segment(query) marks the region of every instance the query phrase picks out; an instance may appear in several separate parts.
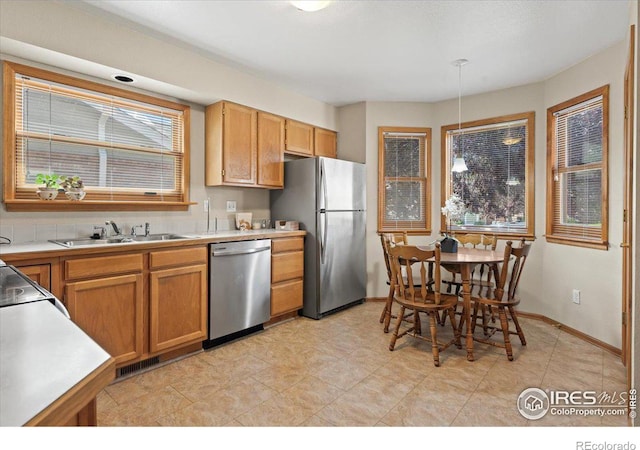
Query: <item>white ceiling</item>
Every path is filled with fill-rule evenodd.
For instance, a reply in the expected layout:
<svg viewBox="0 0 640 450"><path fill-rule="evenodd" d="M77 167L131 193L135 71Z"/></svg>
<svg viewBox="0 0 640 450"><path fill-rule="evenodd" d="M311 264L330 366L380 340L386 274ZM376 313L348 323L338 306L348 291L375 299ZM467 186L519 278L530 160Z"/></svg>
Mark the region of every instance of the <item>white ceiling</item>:
<svg viewBox="0 0 640 450"><path fill-rule="evenodd" d="M324 10L312 14L299 11L286 1L161 1L85 0L85 8L157 37L192 48L216 60L237 67L313 98L335 105L349 104L361 101L436 101L458 97L458 69L451 62L462 57L471 62L462 69L463 95L485 92L544 80L625 38L629 21L629 0L483 1L334 1Z"/></svg>

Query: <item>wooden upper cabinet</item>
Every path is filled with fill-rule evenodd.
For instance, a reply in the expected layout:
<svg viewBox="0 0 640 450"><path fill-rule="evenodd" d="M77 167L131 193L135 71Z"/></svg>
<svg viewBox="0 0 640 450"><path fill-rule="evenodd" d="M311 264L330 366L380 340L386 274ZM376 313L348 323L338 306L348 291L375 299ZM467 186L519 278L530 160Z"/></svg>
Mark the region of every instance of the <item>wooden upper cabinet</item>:
<svg viewBox="0 0 640 450"><path fill-rule="evenodd" d="M258 112L258 133L257 137L258 143L257 147L258 179L257 184L260 186L280 188L284 187L284 167L285 129L285 118L262 112Z"/></svg>
<svg viewBox="0 0 640 450"><path fill-rule="evenodd" d="M292 154L306 156L313 156L314 127L307 124L291 120L286 120L286 137L285 152Z"/></svg>
<svg viewBox="0 0 640 450"><path fill-rule="evenodd" d="M229 102L219 102L207 107L205 113L205 182L207 186L226 185L250 186L256 185L257 177L257 110Z"/></svg>
<svg viewBox="0 0 640 450"><path fill-rule="evenodd" d="M314 152L315 156L323 156L335 158L337 157L337 133L333 131L315 127L314 132Z"/></svg>

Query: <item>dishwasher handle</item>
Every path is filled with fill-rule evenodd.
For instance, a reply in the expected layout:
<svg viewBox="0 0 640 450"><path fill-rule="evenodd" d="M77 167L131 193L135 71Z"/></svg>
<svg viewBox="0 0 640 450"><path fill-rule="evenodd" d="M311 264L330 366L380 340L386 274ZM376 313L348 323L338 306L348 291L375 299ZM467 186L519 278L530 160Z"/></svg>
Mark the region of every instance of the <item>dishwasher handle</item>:
<svg viewBox="0 0 640 450"><path fill-rule="evenodd" d="M212 257L223 256L237 255L250 254L270 250L270 246L268 247L254 248L250 249L236 250L214 250L212 253Z"/></svg>

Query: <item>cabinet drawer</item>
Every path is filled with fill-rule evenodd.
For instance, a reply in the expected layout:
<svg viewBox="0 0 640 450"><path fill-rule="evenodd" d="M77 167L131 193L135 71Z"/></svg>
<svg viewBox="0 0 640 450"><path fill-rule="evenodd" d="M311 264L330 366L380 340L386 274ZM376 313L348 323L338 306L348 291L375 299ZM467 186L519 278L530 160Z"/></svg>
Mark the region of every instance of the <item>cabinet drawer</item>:
<svg viewBox="0 0 640 450"><path fill-rule="evenodd" d="M108 275L135 272L141 272L143 269L143 256L140 254L127 254L123 255L106 256L97 258L87 258L68 260L64 262L64 274L66 280L78 279L92 277L100 277Z"/></svg>
<svg viewBox="0 0 640 450"><path fill-rule="evenodd" d="M287 253L272 255L272 277L271 279L272 283L276 283L297 278L303 278L304 270L304 263L303 252L295 252L291 253Z"/></svg>
<svg viewBox="0 0 640 450"><path fill-rule="evenodd" d="M303 308L303 280L297 280L272 286L271 291L271 316L275 316L280 314Z"/></svg>
<svg viewBox="0 0 640 450"><path fill-rule="evenodd" d="M195 264L203 264L207 262L207 247L197 247L195 248L190 248L177 250L157 251L151 252L149 263L150 269L154 269L171 266L181 266Z"/></svg>
<svg viewBox="0 0 640 450"><path fill-rule="evenodd" d="M272 253L278 253L294 251L302 251L304 247L304 241L302 237L297 237L293 238L276 239L272 240Z"/></svg>

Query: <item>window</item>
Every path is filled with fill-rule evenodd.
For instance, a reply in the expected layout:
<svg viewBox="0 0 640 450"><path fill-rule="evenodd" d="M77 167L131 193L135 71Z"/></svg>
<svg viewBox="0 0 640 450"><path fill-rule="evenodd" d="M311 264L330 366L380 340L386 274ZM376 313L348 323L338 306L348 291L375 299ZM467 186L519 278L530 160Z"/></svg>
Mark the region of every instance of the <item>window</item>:
<svg viewBox="0 0 640 450"><path fill-rule="evenodd" d="M103 210L139 209L144 210L186 210L188 206L188 177L189 107L168 101L9 62L4 62L5 99L4 142L5 147L4 172L5 179L4 200L8 210L39 210L94 209L98 206ZM87 195L83 201L71 203L65 200L43 201L35 199L37 173L82 177Z"/></svg>
<svg viewBox="0 0 640 450"><path fill-rule="evenodd" d="M452 231L491 233L507 237L534 237L534 143L535 117L533 112L523 113L442 127L442 204L455 193L462 201L465 210L457 217L450 218L448 225L442 215L441 224L443 231L447 226ZM451 172L453 160L457 157L463 157L468 170L461 172Z"/></svg>
<svg viewBox="0 0 640 450"><path fill-rule="evenodd" d="M379 157L378 232L397 231L406 231L410 233L430 233L430 169L429 164L431 153L431 128L379 127Z"/></svg>
<svg viewBox="0 0 640 450"><path fill-rule="evenodd" d="M608 141L608 98L609 86L605 86L547 109L548 146L547 177L547 215L546 238L549 242L603 249L608 249L607 235L608 231L607 155Z"/></svg>

